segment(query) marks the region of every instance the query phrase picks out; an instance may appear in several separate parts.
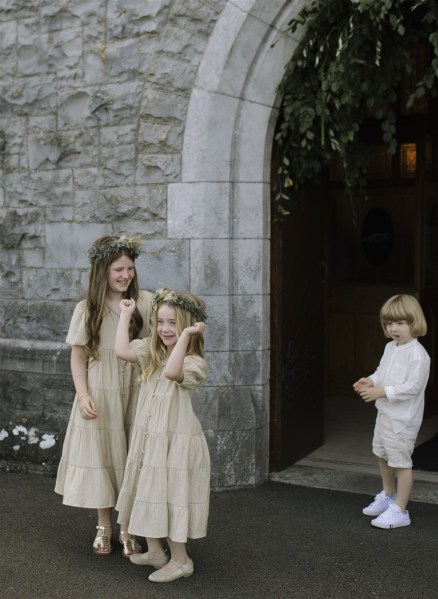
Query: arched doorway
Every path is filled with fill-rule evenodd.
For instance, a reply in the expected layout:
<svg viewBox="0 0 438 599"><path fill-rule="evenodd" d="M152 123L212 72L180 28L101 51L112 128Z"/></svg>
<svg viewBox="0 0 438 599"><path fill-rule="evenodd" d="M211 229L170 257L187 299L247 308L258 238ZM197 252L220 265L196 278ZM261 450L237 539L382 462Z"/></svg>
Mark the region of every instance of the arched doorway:
<svg viewBox="0 0 438 599"><path fill-rule="evenodd" d="M375 370L385 342L377 317L380 306L391 295L401 292L416 294L423 306L429 325L429 333L423 341L434 363L436 354L436 321L438 309L438 256L436 236L438 205L437 149L438 126L431 100L427 100L406 111L401 101L397 117L398 153L392 158L381 139L380 129L372 117L362 127L362 136L369 151L369 173L366 199L356 202L354 212L349 199L343 191L342 178L335 163L324 173L319 184L308 188L304 199L282 223L273 223L271 274L273 314L271 332L271 468L280 470L302 458L324 442L324 398L341 395L354 396L351 386L354 380ZM426 400L426 415L437 413L435 370L433 365ZM398 99L407 98L410 81L403 81ZM273 165L277 153L274 146Z"/></svg>

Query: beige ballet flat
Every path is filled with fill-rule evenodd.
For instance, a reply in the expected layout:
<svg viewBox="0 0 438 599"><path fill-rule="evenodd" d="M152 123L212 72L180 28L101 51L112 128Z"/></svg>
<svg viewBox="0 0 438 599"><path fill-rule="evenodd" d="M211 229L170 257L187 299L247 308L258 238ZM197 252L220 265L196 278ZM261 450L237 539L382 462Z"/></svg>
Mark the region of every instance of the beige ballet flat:
<svg viewBox="0 0 438 599"><path fill-rule="evenodd" d="M111 541L112 527L98 526L96 528L100 533L98 533L94 540L93 545L93 550L96 555L110 555L113 549Z"/></svg>
<svg viewBox="0 0 438 599"><path fill-rule="evenodd" d="M144 553L131 555L129 558L131 562L136 565L147 566L151 566L157 569L161 568L169 562L169 558L166 554L162 555L157 555L149 554L149 551Z"/></svg>
<svg viewBox="0 0 438 599"><path fill-rule="evenodd" d="M135 536L127 532L124 532L119 534L119 541L122 546L122 556L129 560L131 555L140 554L142 550L142 548L140 544L137 540ZM122 537L123 534L126 538L124 540Z"/></svg>
<svg viewBox="0 0 438 599"><path fill-rule="evenodd" d="M187 577L192 575L194 571L194 565L192 560L188 558L187 562L184 564L179 563L172 559L168 562L174 566L174 570L170 572L163 572L162 569L158 570L150 575L148 578L150 582L162 583L171 582L176 580L180 578Z"/></svg>

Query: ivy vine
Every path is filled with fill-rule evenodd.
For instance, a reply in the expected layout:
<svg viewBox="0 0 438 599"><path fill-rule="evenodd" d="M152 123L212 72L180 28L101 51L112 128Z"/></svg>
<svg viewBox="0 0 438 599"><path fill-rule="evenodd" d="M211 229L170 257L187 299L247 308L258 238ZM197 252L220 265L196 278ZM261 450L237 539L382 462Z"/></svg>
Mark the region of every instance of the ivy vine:
<svg viewBox="0 0 438 599"><path fill-rule="evenodd" d="M416 76L410 48L425 42L430 46L431 60L426 72L419 76L414 90L407 101L407 107L412 106L427 93L436 96L438 91L438 8L436 0L313 0L302 8L298 16L289 22L286 33L294 35L299 29L304 31L293 57L287 66L281 86L283 97L278 129L275 138L281 154L276 198L277 214L280 218L290 213L291 203L305 182L316 179L323 166L329 164L336 155L343 165L345 188L352 198L366 186L367 167L366 146L359 141L360 127L371 112L380 123L383 143L387 144L392 154L396 153L396 106L399 85L404 75Z"/></svg>

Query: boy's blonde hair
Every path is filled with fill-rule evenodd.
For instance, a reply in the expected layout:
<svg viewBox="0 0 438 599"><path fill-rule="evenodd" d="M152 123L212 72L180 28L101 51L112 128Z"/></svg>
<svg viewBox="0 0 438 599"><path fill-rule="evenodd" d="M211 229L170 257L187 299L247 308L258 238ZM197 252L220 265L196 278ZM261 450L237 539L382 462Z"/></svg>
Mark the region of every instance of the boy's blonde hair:
<svg viewBox="0 0 438 599"><path fill-rule="evenodd" d="M418 301L414 296L407 294L397 294L388 299L381 308L380 313L380 321L385 337L391 338L385 327L390 323L405 320L409 326L411 331L412 337L421 337L427 334L427 323L422 309Z"/></svg>

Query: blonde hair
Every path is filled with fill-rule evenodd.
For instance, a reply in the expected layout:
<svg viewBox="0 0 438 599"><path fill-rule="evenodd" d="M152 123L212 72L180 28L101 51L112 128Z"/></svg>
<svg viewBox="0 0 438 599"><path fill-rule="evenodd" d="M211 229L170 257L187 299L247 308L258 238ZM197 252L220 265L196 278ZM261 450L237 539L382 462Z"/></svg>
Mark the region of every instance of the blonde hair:
<svg viewBox="0 0 438 599"><path fill-rule="evenodd" d="M183 330L188 327L194 325L197 320L194 314L175 304L171 301L159 301L156 305L153 317L153 321L152 332L150 342L150 359L142 374L142 379L147 382L152 374L160 368L167 352L166 348L157 332L158 311L162 305L166 305L175 310L176 330L177 337L179 338ZM186 355L196 355L204 358L204 339L203 334L191 335L188 345ZM178 291L176 293L179 298L191 301L201 309L205 311L205 302L200 298L190 292Z"/></svg>
<svg viewBox="0 0 438 599"><path fill-rule="evenodd" d="M412 337L421 337L427 334L427 323L422 309L418 301L414 296L407 294L397 294L388 299L381 308L380 313L380 322L386 338L390 338L386 328L389 323L405 320L409 326L411 331Z"/></svg>

